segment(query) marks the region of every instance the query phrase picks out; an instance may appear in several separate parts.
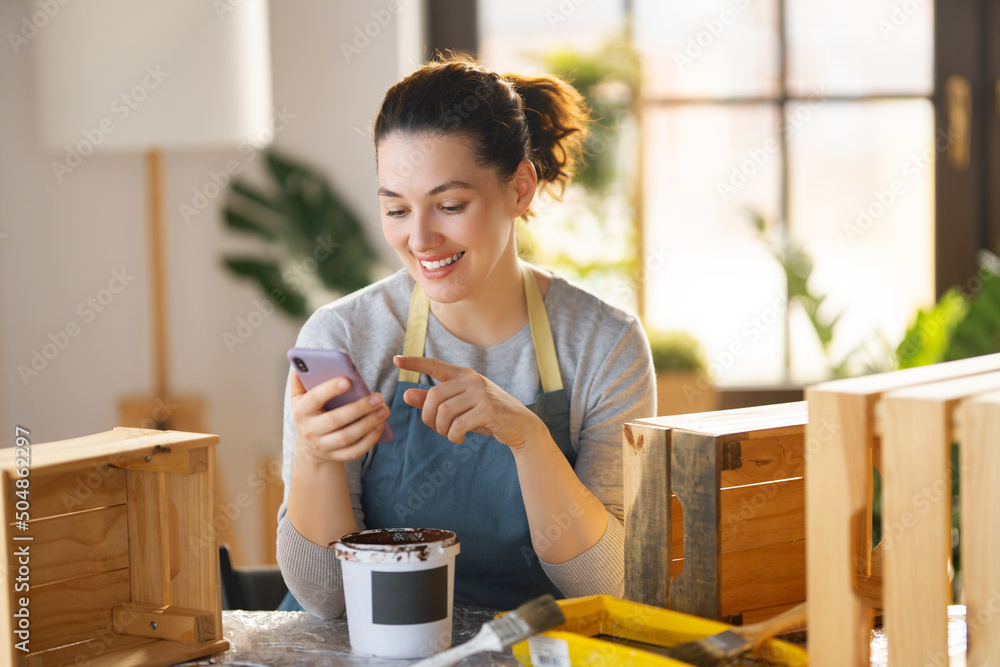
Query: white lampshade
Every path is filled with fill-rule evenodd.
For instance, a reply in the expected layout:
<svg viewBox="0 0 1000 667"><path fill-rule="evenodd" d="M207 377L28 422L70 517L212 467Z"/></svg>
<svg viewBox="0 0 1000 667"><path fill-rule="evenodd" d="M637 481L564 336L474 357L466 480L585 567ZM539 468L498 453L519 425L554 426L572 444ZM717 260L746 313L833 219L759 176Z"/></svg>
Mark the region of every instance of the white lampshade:
<svg viewBox="0 0 1000 667"><path fill-rule="evenodd" d="M35 67L37 107L42 145L61 152L72 146L95 151L228 147L259 136L269 125L272 112L267 0L87 0L60 5L59 11L38 32L32 47Z"/></svg>

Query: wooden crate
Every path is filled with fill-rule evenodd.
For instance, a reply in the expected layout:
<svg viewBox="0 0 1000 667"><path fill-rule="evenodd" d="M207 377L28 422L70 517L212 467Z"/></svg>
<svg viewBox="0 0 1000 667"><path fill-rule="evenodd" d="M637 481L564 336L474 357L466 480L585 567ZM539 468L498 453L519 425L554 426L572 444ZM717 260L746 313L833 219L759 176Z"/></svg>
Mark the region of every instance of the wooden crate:
<svg viewBox="0 0 1000 667"><path fill-rule="evenodd" d="M0 595L0 615L3 631L0 665L154 667L189 660L229 648L222 635L217 536L212 522L216 435L124 428L112 431L65 441L0 450L0 483L4 516L0 529L4 546L0 558L6 578L6 595Z"/></svg>
<svg viewBox="0 0 1000 667"><path fill-rule="evenodd" d="M627 599L709 618L734 622L753 622L773 615L805 599L805 502L803 450L807 408L804 402L638 420L623 426L623 450L625 501L625 574Z"/></svg>
<svg viewBox="0 0 1000 667"><path fill-rule="evenodd" d="M825 383L806 389L809 414L806 451L808 596L810 603L809 646L814 666L868 666L873 604L871 590L884 580L882 603L891 665L947 665L947 606L952 600L947 565L951 550L951 444L959 445L963 578L967 607L969 651L967 665L1000 665L1000 405L1000 354L889 373ZM871 472L873 464L882 474L882 544L870 549Z"/></svg>

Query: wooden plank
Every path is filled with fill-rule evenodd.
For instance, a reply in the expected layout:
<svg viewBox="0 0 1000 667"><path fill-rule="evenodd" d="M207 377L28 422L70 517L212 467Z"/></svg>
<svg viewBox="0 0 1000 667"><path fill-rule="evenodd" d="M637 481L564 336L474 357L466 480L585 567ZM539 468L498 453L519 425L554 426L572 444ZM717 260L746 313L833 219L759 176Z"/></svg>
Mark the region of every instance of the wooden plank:
<svg viewBox="0 0 1000 667"><path fill-rule="evenodd" d="M793 607L799 603L788 603L764 608L759 608L743 611L741 614L740 625L747 625L768 620Z"/></svg>
<svg viewBox="0 0 1000 667"><path fill-rule="evenodd" d="M90 464L82 464L76 469L59 472L32 469L30 477L32 493L31 506L31 517L35 519L73 512L117 505L124 505L126 501L125 472L116 468L109 464L94 462Z"/></svg>
<svg viewBox="0 0 1000 667"><path fill-rule="evenodd" d="M127 568L88 577L80 578L39 587L32 586L30 591L31 627L30 648L34 651L40 651L86 640L111 631L111 608L129 600L129 577Z"/></svg>
<svg viewBox="0 0 1000 667"><path fill-rule="evenodd" d="M206 471L188 475L164 474L164 487L170 507L183 508L183 512L177 512L176 529L170 534L168 543L174 564L170 574L170 605L207 610L213 614L217 636L221 636L221 592L219 576L218 534L214 518L215 448L207 447Z"/></svg>
<svg viewBox="0 0 1000 667"><path fill-rule="evenodd" d="M1000 353L996 353L972 358L906 369L885 373L875 374L820 383L807 389L807 404L809 401L809 391L875 397L881 394L902 388L993 372L1000 371Z"/></svg>
<svg viewBox="0 0 1000 667"><path fill-rule="evenodd" d="M170 573L170 519L166 493L164 487L164 475L160 473L130 471L127 476L128 502L128 523L130 566L131 601L163 605L171 604L169 585Z"/></svg>
<svg viewBox="0 0 1000 667"><path fill-rule="evenodd" d="M804 401L798 402L683 415L676 415L638 419L636 423L664 428L683 430L718 436L741 434L751 437L750 432L758 432L760 437L780 436L797 432L798 428L806 423L807 415L807 406Z"/></svg>
<svg viewBox="0 0 1000 667"><path fill-rule="evenodd" d="M207 448L202 447L195 449L187 450L157 449L151 455L140 458L133 458L123 463L118 467L130 470L167 473L190 474L206 471L207 467Z"/></svg>
<svg viewBox="0 0 1000 667"><path fill-rule="evenodd" d="M670 430L632 423L623 425L623 452L625 535L625 598L632 601L666 608L670 608L671 575L666 565L672 561L670 532L671 520L670 457ZM679 537L680 531L675 529L674 534Z"/></svg>
<svg viewBox="0 0 1000 667"><path fill-rule="evenodd" d="M805 539L805 486L803 478L721 489L721 547L722 553L772 544ZM683 509L674 495L671 499L672 554L683 554Z"/></svg>
<svg viewBox="0 0 1000 667"><path fill-rule="evenodd" d="M1000 392L984 394L964 403L960 408L957 426L960 449L960 467L962 572L967 609L968 666L983 667L1000 664L1000 528L996 515L1000 502Z"/></svg>
<svg viewBox="0 0 1000 667"><path fill-rule="evenodd" d="M32 445L32 474L44 470L54 473L77 470L96 462L110 462L118 465L153 454L166 448L171 450L190 449L217 444L219 440L218 435L172 431L164 431L119 427L114 430L75 439ZM13 448L0 449L0 470L12 470L14 466L14 455Z"/></svg>
<svg viewBox="0 0 1000 667"><path fill-rule="evenodd" d="M720 526L721 510L719 485L726 444L716 437L674 429L671 434L671 485L683 509L683 524L684 538L683 549L684 569L673 583L671 594L671 607L678 611L713 619L721 619L721 594L720 563L721 551Z"/></svg>
<svg viewBox="0 0 1000 667"><path fill-rule="evenodd" d="M165 667L227 650L230 644L224 640L212 640L197 644L152 639L122 635L108 635L87 642L30 655L25 663L26 667L62 667L82 664L88 667Z"/></svg>
<svg viewBox="0 0 1000 667"><path fill-rule="evenodd" d="M890 392L881 402L882 463L883 467L882 504L884 567L884 604L887 635L894 639L889 644L889 662L893 664L923 664L928 655L948 655L947 626L947 606L952 601L947 572L950 548L950 506L951 502L949 417L945 403L898 398Z"/></svg>
<svg viewBox="0 0 1000 667"><path fill-rule="evenodd" d="M854 587L858 569L867 569L866 561L857 564L854 549L861 536L856 534L857 518L869 511L867 485L871 475L869 445L872 438L866 395L840 395L823 387L836 389L837 385L818 385L806 389L810 417L806 432L807 599L818 602L810 608L809 637L811 662L816 667L865 667L869 666L869 636L872 618Z"/></svg>
<svg viewBox="0 0 1000 667"><path fill-rule="evenodd" d="M720 618L736 616L748 610L797 603L806 600L806 543L802 540L769 545L759 548L721 553L721 611ZM681 558L673 561L673 572L676 577L682 577L687 566Z"/></svg>
<svg viewBox="0 0 1000 667"><path fill-rule="evenodd" d="M759 437L759 432L750 434L747 438L740 440L740 466L733 469L723 470L721 477L721 488L800 477L804 475L805 463L804 454L805 424L790 433L779 436Z"/></svg>
<svg viewBox="0 0 1000 667"><path fill-rule="evenodd" d="M163 606L130 603L113 608L112 613L114 632L121 634L191 643L202 643L216 636L212 612L171 606Z"/></svg>
<svg viewBox="0 0 1000 667"><path fill-rule="evenodd" d="M28 534L34 538L31 544L31 587L59 581L127 568L129 564L127 514L125 506L120 505L31 521Z"/></svg>

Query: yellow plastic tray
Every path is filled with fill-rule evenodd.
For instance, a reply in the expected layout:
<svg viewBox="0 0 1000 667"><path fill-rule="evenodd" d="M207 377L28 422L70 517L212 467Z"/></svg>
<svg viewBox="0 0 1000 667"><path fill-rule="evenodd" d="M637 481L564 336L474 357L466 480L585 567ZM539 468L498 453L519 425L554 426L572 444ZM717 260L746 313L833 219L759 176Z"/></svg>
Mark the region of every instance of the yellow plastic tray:
<svg viewBox="0 0 1000 667"><path fill-rule="evenodd" d="M594 638L603 635L663 647L704 638L729 629L731 625L690 615L602 595L558 600L567 620L564 624L513 646L513 653L521 664L537 667L569 667L603 665L615 667L689 667L686 663L638 648ZM766 657L788 667L808 666L808 655L800 648L778 640L771 640L764 645Z"/></svg>

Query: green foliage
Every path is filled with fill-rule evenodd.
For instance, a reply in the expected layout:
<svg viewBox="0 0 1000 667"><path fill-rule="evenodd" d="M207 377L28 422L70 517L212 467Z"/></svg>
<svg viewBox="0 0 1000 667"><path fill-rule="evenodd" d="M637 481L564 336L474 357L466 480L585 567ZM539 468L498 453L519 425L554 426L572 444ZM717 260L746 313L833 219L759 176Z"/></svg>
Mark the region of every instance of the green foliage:
<svg viewBox="0 0 1000 667"><path fill-rule="evenodd" d="M594 121L591 127L591 134L585 145L585 162L578 171L574 180L590 191L599 193L616 180L618 173L616 161L622 121L630 115L638 93L641 76L640 57L624 34L607 41L595 52L585 53L569 48L555 49L538 57L548 71L571 82L581 93L593 111Z"/></svg>
<svg viewBox="0 0 1000 667"><path fill-rule="evenodd" d="M904 368L960 359L1000 352L1000 258L984 249L980 255L978 275L967 283L968 293L956 287L950 288L929 311L920 310L896 352L898 367Z"/></svg>
<svg viewBox="0 0 1000 667"><path fill-rule="evenodd" d="M658 372L675 371L688 371L705 372L708 368L703 348L699 341L691 335L685 332L676 331L674 332L647 332L652 354L654 367Z"/></svg>
<svg viewBox="0 0 1000 667"><path fill-rule="evenodd" d="M809 282L813 269L813 261L803 247L790 238L769 232L765 220L756 212L747 208L748 213L760 239L765 243L772 256L779 262L786 279L786 293L789 306L796 303L804 309L825 353L829 354L835 327L841 314L829 318L821 314L820 309L827 295L817 295L810 289Z"/></svg>
<svg viewBox="0 0 1000 667"><path fill-rule="evenodd" d="M257 237L265 246L259 255L231 255L223 258L223 264L234 274L254 281L283 312L295 318L307 317L312 307L365 286L371 282L378 260L366 237L360 221L336 194L323 174L274 151L267 151L264 158L272 184L264 190L239 179L232 183L223 213L226 226L233 231Z"/></svg>

